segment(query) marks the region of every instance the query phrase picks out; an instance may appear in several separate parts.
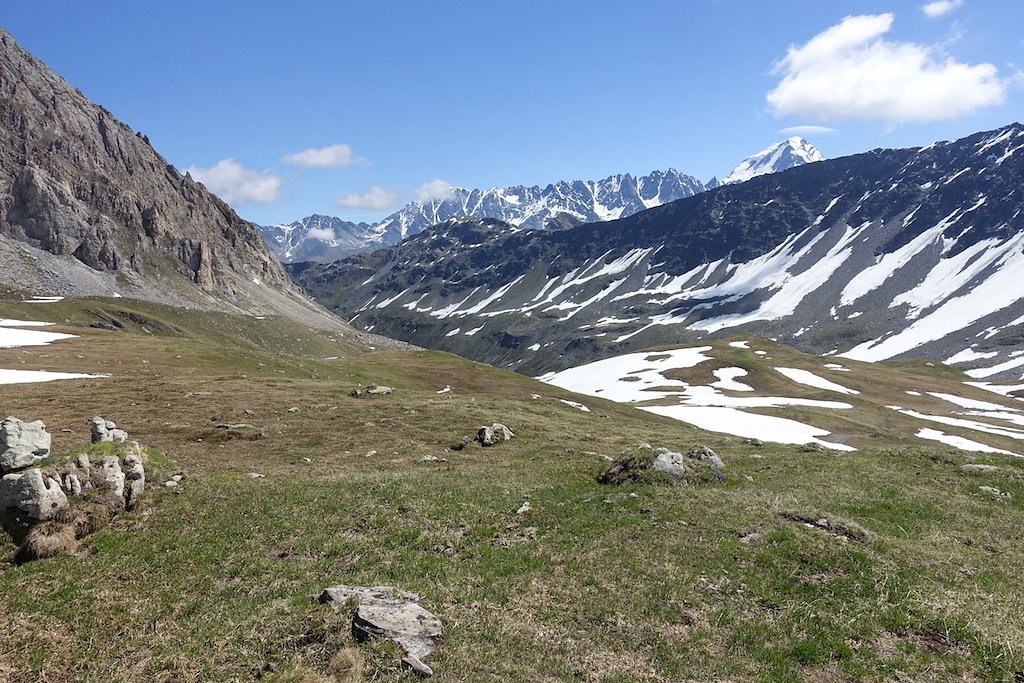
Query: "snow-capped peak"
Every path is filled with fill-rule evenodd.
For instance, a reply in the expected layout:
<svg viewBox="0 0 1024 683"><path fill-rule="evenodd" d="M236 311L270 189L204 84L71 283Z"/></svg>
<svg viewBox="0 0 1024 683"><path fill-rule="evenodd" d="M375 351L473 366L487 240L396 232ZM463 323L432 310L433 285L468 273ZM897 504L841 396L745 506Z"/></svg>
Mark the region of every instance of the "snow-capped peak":
<svg viewBox="0 0 1024 683"><path fill-rule="evenodd" d="M804 164L824 160L824 156L816 148L801 137L795 136L782 141L778 142L743 160L730 174L720 181L721 185L743 182L757 176L781 171Z"/></svg>

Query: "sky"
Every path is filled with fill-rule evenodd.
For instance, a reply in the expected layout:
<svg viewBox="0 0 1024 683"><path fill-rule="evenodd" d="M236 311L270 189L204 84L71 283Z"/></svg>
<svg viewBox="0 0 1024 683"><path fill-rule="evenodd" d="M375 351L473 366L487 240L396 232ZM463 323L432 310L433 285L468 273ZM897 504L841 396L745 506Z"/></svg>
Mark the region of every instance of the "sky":
<svg viewBox="0 0 1024 683"><path fill-rule="evenodd" d="M261 224L287 223L317 212L355 221L377 221L410 200L446 196L452 186L469 188L552 183L564 179L600 179L616 173L642 174L671 167L704 181L727 174L743 158L792 135L802 135L830 158L886 147L910 147L963 136L1024 119L1024 3L1014 0L860 1L834 0L662 0L564 2L408 1L218 0L147 3L118 0L5 2L0 23L27 50L134 129L146 134L159 152L228 201L245 218Z"/></svg>

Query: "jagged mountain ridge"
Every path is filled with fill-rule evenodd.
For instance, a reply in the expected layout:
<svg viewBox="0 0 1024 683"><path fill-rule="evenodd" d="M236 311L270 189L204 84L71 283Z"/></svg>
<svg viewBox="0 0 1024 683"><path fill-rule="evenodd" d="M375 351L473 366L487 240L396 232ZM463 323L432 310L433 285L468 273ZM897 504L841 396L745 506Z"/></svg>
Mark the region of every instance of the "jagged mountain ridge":
<svg viewBox="0 0 1024 683"><path fill-rule="evenodd" d="M286 225L258 227L273 250L284 263L292 263L305 260L327 262L397 243L443 221L462 216L499 219L525 230L542 229L561 229L579 224L617 219L716 187L825 158L818 150L801 138L794 137L773 145L746 159L723 181L712 179L707 185L672 168L636 177L629 174L613 175L599 181L561 181L544 187L523 185L505 188L475 189L453 188L448 197L410 203L377 224L353 223L334 217L314 215Z"/></svg>
<svg viewBox="0 0 1024 683"><path fill-rule="evenodd" d="M289 269L305 289L359 327L533 374L660 344L697 339L710 334L744 332L770 337L819 354L838 353L867 361L920 355L1001 369L978 371L978 377L1005 377L1024 366L1024 259L1023 126L1013 126L919 149L881 150L802 166L703 193L613 222L589 224L558 232L523 232L494 221L449 221L397 246L328 266L308 265Z"/></svg>
<svg viewBox="0 0 1024 683"><path fill-rule="evenodd" d="M116 120L109 111L95 104L18 45L11 35L0 29L0 250L6 266L0 279L13 286L62 295L122 295L174 304L224 310L273 310L296 313L316 310L291 282L254 227L187 174L181 174L150 146L149 139Z"/></svg>
<svg viewBox="0 0 1024 683"><path fill-rule="evenodd" d="M284 263L308 260L327 262L353 254L391 245L448 219L464 216L499 219L525 230L562 228L583 223L614 219L703 191L704 187L700 180L671 169L636 177L629 174L614 175L598 181L561 181L544 187L523 185L504 188L476 189L452 188L448 197L411 202L376 224L357 224L330 217L311 216L284 226L257 226L273 250ZM327 222L335 233L333 238L318 229Z"/></svg>

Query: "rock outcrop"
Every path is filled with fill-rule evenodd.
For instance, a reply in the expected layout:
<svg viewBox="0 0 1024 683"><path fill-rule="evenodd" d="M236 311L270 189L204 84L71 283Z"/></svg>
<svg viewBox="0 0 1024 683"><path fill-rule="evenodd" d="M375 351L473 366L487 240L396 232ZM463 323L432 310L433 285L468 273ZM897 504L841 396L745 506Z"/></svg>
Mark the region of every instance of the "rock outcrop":
<svg viewBox="0 0 1024 683"><path fill-rule="evenodd" d="M327 327L342 327L296 289L254 226L186 173L181 173L154 149L148 138L115 119L109 111L93 103L18 45L11 35L0 29L0 257L5 261L0 280L23 289L67 295L121 295L183 306L227 311L274 312Z"/></svg>

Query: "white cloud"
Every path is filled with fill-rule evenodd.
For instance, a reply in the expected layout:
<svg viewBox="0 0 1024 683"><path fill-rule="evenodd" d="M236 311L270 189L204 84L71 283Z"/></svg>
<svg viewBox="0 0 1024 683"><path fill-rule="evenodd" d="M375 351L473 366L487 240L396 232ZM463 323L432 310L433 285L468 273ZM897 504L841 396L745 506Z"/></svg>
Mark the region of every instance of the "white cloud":
<svg viewBox="0 0 1024 683"><path fill-rule="evenodd" d="M790 46L785 57L774 66L773 73L783 77L778 85L766 95L768 104L776 116L794 115L815 117L824 120L882 120L890 122L929 121L955 118L1004 101L1009 82L998 77L996 66L987 63L968 65L941 54L941 47L888 41L882 37L892 28L893 14L849 16L802 45Z"/></svg>
<svg viewBox="0 0 1024 683"><path fill-rule="evenodd" d="M309 238L326 242L332 241L336 239L336 234L332 228L310 228L306 234Z"/></svg>
<svg viewBox="0 0 1024 683"><path fill-rule="evenodd" d="M270 173L247 169L233 159L229 158L220 161L212 167L206 168L191 166L185 170L196 180L202 183L212 192L232 206L250 203L269 203L278 199L282 182L280 178Z"/></svg>
<svg viewBox="0 0 1024 683"><path fill-rule="evenodd" d="M311 168L338 167L367 163L367 160L355 154L350 146L346 144L337 144L319 148L309 148L302 151L288 154L281 159L285 162L297 166Z"/></svg>
<svg viewBox="0 0 1024 683"><path fill-rule="evenodd" d="M945 15L959 8L963 4L963 0L934 0L936 1L926 3L920 7L921 11L929 18L937 18Z"/></svg>
<svg viewBox="0 0 1024 683"><path fill-rule="evenodd" d="M414 190L415 197L418 201L425 202L431 200L444 200L452 198L453 194L454 186L447 181L440 179L435 179L421 185Z"/></svg>
<svg viewBox="0 0 1024 683"><path fill-rule="evenodd" d="M828 135L838 133L838 129L817 125L798 125L780 129L779 133L786 135L797 135L801 136L822 135Z"/></svg>
<svg viewBox="0 0 1024 683"><path fill-rule="evenodd" d="M400 200L400 193L384 187L374 185L365 193L351 192L339 198L335 202L337 206L345 208L356 208L372 210L384 210L397 207Z"/></svg>

